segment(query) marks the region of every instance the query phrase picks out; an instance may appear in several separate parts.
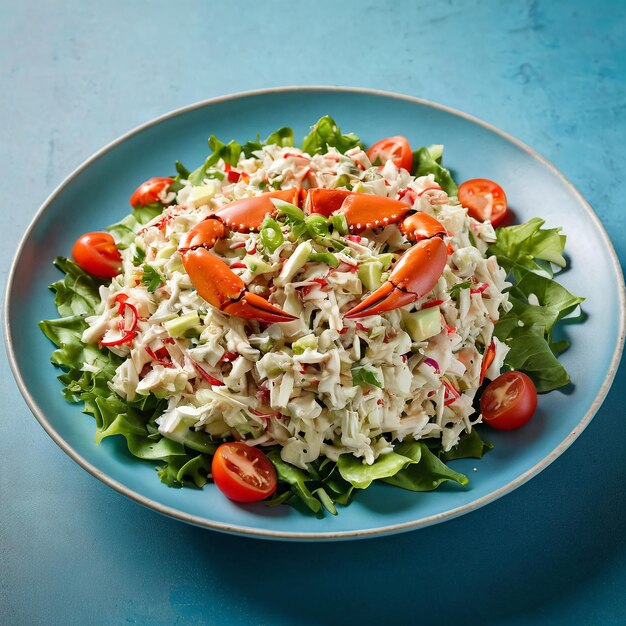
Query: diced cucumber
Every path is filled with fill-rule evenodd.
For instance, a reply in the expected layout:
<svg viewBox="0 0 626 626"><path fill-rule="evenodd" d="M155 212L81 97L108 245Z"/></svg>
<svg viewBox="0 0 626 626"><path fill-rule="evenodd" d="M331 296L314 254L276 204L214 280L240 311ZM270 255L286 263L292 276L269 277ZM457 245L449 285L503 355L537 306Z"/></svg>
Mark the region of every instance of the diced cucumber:
<svg viewBox="0 0 626 626"><path fill-rule="evenodd" d="M309 334L299 339L292 344L292 349L295 354L302 354L308 348L312 349L316 349L318 344L318 338L313 334Z"/></svg>
<svg viewBox="0 0 626 626"><path fill-rule="evenodd" d="M440 310L438 306L432 307L409 313L403 312L402 316L404 325L406 330L412 339L417 342L423 341L440 333L442 328Z"/></svg>
<svg viewBox="0 0 626 626"><path fill-rule="evenodd" d="M360 265L358 271L358 276L361 281L368 291L373 291L382 285L381 275L382 277L382 264L377 261L368 261Z"/></svg>
<svg viewBox="0 0 626 626"><path fill-rule="evenodd" d="M178 338L194 336L198 336L200 333L200 320L197 311L193 311L191 312L164 323L163 325L171 337Z"/></svg>
<svg viewBox="0 0 626 626"><path fill-rule="evenodd" d="M387 270L392 264L397 255L390 253L385 253L378 255L377 259L379 263L381 263L383 270Z"/></svg>
<svg viewBox="0 0 626 626"><path fill-rule="evenodd" d="M156 256L156 259L168 259L176 252L177 248L175 245L170 244L160 249Z"/></svg>
<svg viewBox="0 0 626 626"><path fill-rule="evenodd" d="M213 182L209 182L204 185L193 187L188 197L188 201L196 207L198 207L207 204L213 197L215 193L216 187Z"/></svg>

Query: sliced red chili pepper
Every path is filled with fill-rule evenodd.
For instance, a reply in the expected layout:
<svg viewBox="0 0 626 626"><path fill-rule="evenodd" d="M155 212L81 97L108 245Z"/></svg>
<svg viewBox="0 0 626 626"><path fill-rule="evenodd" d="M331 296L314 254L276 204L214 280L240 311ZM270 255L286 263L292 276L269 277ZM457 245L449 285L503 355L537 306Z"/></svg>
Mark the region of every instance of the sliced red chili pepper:
<svg viewBox="0 0 626 626"><path fill-rule="evenodd" d="M481 365L480 380L480 384L482 384L487 370L495 358L496 350L495 342L492 340L483 357L483 360Z"/></svg>
<svg viewBox="0 0 626 626"><path fill-rule="evenodd" d="M126 333L122 337L116 340L104 341L102 340L98 343L102 346L110 347L115 346L126 344L132 342L135 336L135 331L131 331Z"/></svg>
<svg viewBox="0 0 626 626"><path fill-rule="evenodd" d="M192 360L194 366L203 379L211 385L216 386L224 386L224 383L216 378L207 373L198 363Z"/></svg>
<svg viewBox="0 0 626 626"><path fill-rule="evenodd" d="M221 358L221 360L226 362L230 362L236 359L239 355L237 352L225 352Z"/></svg>
<svg viewBox="0 0 626 626"><path fill-rule="evenodd" d="M478 294L483 292L489 287L488 283L482 283L477 287L473 289L470 289L470 294Z"/></svg>
<svg viewBox="0 0 626 626"><path fill-rule="evenodd" d="M425 309L440 305L444 303L444 300L440 299L434 299L436 300L429 301L421 305L421 309Z"/></svg>
<svg viewBox="0 0 626 626"><path fill-rule="evenodd" d="M270 404L270 392L266 385L260 385L256 395L259 400L264 404Z"/></svg>
<svg viewBox="0 0 626 626"><path fill-rule="evenodd" d="M358 265L353 265L348 263L344 261L342 261L336 270L344 272L346 271L353 272L357 272L358 270Z"/></svg>
<svg viewBox="0 0 626 626"><path fill-rule="evenodd" d="M234 262L236 263L232 263L230 266L231 269L245 269L248 267L242 262Z"/></svg>
<svg viewBox="0 0 626 626"><path fill-rule="evenodd" d="M135 306L127 302L128 298L127 294L122 293L115 296L114 301L118 303L118 314L125 317L126 310L129 310L131 314L129 328L126 328L126 318L120 324L120 330L125 334L121 337L114 340L100 341L99 344L103 346L109 347L132 343L136 333L135 331L138 321L138 312Z"/></svg>
<svg viewBox="0 0 626 626"><path fill-rule="evenodd" d="M348 327L343 327L342 329L338 331L340 335L342 335L344 334L348 331Z"/></svg>
<svg viewBox="0 0 626 626"><path fill-rule="evenodd" d="M370 329L359 322L356 322L355 327L356 325L357 330L359 330L365 332L369 332Z"/></svg>
<svg viewBox="0 0 626 626"><path fill-rule="evenodd" d="M446 389L446 393L444 397L444 405L448 406L456 401L460 396L460 392L448 381L444 378L440 378L442 383Z"/></svg>
<svg viewBox="0 0 626 626"><path fill-rule="evenodd" d="M362 241L362 237L361 237L357 235L348 235L346 238L351 241L358 243Z"/></svg>
<svg viewBox="0 0 626 626"><path fill-rule="evenodd" d="M319 284L322 289L327 286L327 279L320 277L316 278L312 278L312 282ZM314 286L312 285L308 285L301 288L301 295L305 296L309 294L313 290Z"/></svg>
<svg viewBox="0 0 626 626"><path fill-rule="evenodd" d="M398 198L410 206L412 206L417 198L417 193L412 188L406 188L398 192Z"/></svg>
<svg viewBox="0 0 626 626"><path fill-rule="evenodd" d="M246 243L244 242L237 242L233 244L230 247L231 250L239 249L240 248L245 247Z"/></svg>
<svg viewBox="0 0 626 626"><path fill-rule="evenodd" d="M439 186L430 186L432 187L428 187L421 191L422 192L417 193L417 197L420 197L425 193L431 190L441 190L441 187Z"/></svg>
<svg viewBox="0 0 626 626"><path fill-rule="evenodd" d="M156 354L150 347L146 347L145 349L148 354L152 359L153 363L167 367L172 367L172 363L169 361L164 361L158 354L162 349L158 350ZM169 352L168 355L169 357Z"/></svg>

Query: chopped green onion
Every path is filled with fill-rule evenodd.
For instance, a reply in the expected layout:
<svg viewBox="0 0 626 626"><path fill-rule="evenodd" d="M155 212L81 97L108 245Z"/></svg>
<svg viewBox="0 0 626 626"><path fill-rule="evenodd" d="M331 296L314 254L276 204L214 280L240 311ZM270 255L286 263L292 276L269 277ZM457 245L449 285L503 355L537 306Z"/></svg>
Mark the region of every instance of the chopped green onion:
<svg viewBox="0 0 626 626"><path fill-rule="evenodd" d="M328 237L329 233L328 220L323 215L317 214L313 214L306 217L305 221L308 230L312 238Z"/></svg>
<svg viewBox="0 0 626 626"><path fill-rule="evenodd" d="M265 250L271 254L275 252L278 247L284 242L284 237L279 224L274 219L267 217L263 223L260 232L261 241Z"/></svg>
<svg viewBox="0 0 626 626"><path fill-rule="evenodd" d="M345 215L340 213L340 214L335 215L330 218L330 222L332 226L340 235L344 235L348 234L349 230L347 222Z"/></svg>
<svg viewBox="0 0 626 626"><path fill-rule="evenodd" d="M305 215L301 209L294 205L289 203L282 203L277 205L278 211L278 216L285 216L287 220L293 223L303 222L305 219Z"/></svg>
<svg viewBox="0 0 626 626"><path fill-rule="evenodd" d="M339 267L340 261L334 254L328 252L326 253L311 253L309 256L309 260L311 261L323 263L335 268Z"/></svg>

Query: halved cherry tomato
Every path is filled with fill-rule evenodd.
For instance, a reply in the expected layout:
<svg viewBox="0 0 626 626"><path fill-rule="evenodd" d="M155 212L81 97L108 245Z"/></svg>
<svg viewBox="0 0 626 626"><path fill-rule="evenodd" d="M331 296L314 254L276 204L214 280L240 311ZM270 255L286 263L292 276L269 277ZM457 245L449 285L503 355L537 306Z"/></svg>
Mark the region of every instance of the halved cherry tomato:
<svg viewBox="0 0 626 626"><path fill-rule="evenodd" d="M496 183L487 179L478 178L469 180L462 183L458 190L458 198L463 207L467 208L470 216L480 221L485 221L490 220L494 227L498 226L504 219L507 213L507 200L504 190Z"/></svg>
<svg viewBox="0 0 626 626"><path fill-rule="evenodd" d="M379 141L369 148L366 153L372 163L374 163L378 160L382 164L391 159L397 167L410 171L412 167L413 156L409 142L404 136L393 136Z"/></svg>
<svg viewBox="0 0 626 626"><path fill-rule="evenodd" d="M487 386L480 399L480 408L484 422L494 428L501 430L514 430L524 425L532 418L537 406L537 393L533 381L525 374L518 371L509 371L499 376Z"/></svg>
<svg viewBox="0 0 626 626"><path fill-rule="evenodd" d="M234 501L241 502L252 502L261 500L266 498L275 492L277 485L277 475L274 466L265 454L258 449L240 442L233 442L220 445L216 451L212 463L212 475L215 483L225 496Z"/></svg>
<svg viewBox="0 0 626 626"><path fill-rule="evenodd" d="M171 185L175 181L171 178L161 177L156 177L148 180L141 184L132 195L130 199L130 204L135 208L142 206L146 206L154 203L159 202L161 193Z"/></svg>
<svg viewBox="0 0 626 626"><path fill-rule="evenodd" d="M113 238L109 233L103 232L90 232L81 236L75 243L72 250L72 256L81 269L95 276L102 278L111 278L115 276L120 272L122 259Z"/></svg>

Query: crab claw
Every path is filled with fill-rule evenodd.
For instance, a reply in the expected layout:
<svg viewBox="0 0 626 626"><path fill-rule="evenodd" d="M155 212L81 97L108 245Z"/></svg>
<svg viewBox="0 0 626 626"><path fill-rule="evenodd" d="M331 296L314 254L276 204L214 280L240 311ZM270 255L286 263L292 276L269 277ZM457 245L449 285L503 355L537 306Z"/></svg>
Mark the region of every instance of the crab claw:
<svg viewBox="0 0 626 626"><path fill-rule="evenodd" d="M216 211L215 215L226 224L229 229L244 233L252 231L258 231L267 215L275 215L277 210L271 199L278 199L295 204L299 203L299 188L292 188L284 190L269 192L256 196L235 201Z"/></svg>
<svg viewBox="0 0 626 626"><path fill-rule="evenodd" d="M209 218L196 226L184 237L180 251L184 267L199 295L210 304L225 313L239 317L267 323L292 321L295 317L274 306L260 296L248 292L242 279L235 274L226 263L210 252L208 248L212 247L217 239L225 236L226 230L219 220Z"/></svg>
<svg viewBox="0 0 626 626"><path fill-rule="evenodd" d="M237 317L254 320L267 323L288 322L295 320L296 317L271 304L262 297L247 291L244 291L240 298L226 305L222 310L223 312Z"/></svg>
<svg viewBox="0 0 626 626"><path fill-rule="evenodd" d="M351 319L355 319L373 315L377 315L412 303L433 289L442 273L447 261L447 246L440 237L420 241L407 251L396 264L389 277L388 281L348 312L345 317Z"/></svg>
<svg viewBox="0 0 626 626"><path fill-rule="evenodd" d="M407 217L399 224L401 232L411 241L419 241L423 239L428 239L437 236L445 236L447 232L443 225L437 219L426 213L421 211L412 214Z"/></svg>
<svg viewBox="0 0 626 626"><path fill-rule="evenodd" d="M328 217L341 208L343 203L353 192L338 189L315 188L308 190L306 198L306 205L307 213L312 214L321 214Z"/></svg>

